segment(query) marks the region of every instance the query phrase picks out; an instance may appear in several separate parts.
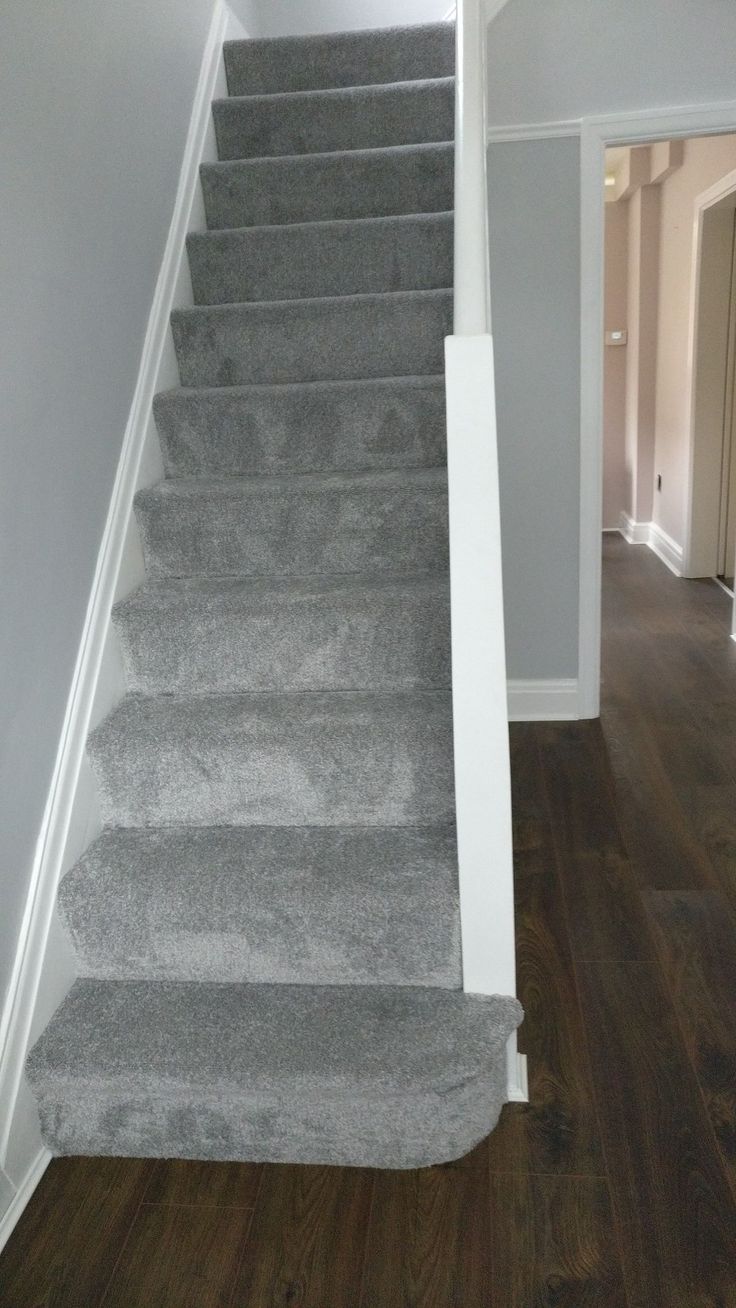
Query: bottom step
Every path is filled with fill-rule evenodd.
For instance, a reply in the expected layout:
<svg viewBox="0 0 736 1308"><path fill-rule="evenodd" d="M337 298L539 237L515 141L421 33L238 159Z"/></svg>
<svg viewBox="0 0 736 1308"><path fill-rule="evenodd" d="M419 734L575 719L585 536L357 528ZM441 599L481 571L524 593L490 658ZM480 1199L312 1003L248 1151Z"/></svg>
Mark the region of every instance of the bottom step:
<svg viewBox="0 0 736 1308"><path fill-rule="evenodd" d="M53 1153L289 1162L404 1168L434 1164L464 1155L493 1128L506 1097L506 1041L522 1017L516 999L420 988L207 984L79 980L28 1057L27 1074L38 1100L45 1143Z"/></svg>

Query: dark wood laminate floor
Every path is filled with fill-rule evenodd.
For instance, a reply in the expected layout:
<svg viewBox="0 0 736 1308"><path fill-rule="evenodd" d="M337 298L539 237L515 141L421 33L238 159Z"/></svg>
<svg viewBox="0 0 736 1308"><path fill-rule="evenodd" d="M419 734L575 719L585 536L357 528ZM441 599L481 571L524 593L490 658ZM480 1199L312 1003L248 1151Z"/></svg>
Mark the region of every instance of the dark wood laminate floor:
<svg viewBox="0 0 736 1308"><path fill-rule="evenodd" d="M520 994L527 1014L520 1041L530 1060L531 1103L505 1108L498 1130L465 1160L409 1174L307 1167L218 1165L82 1159L52 1162L0 1261L0 1304L13 1308L522 1308L736 1308L736 645L728 639L729 598L713 583L677 581L649 551L610 536L605 539L604 710L601 723L517 725L512 730Z"/></svg>

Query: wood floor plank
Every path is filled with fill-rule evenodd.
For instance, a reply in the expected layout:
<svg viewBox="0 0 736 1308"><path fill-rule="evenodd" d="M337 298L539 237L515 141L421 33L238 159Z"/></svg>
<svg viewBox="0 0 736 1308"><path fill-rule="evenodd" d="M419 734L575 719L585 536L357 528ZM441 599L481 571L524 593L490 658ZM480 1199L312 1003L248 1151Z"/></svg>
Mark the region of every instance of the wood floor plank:
<svg viewBox="0 0 736 1308"><path fill-rule="evenodd" d="M405 1172L391 1171L377 1173L360 1308L464 1308L491 1304L490 1227L489 1171L485 1159L476 1154L472 1165L437 1167Z"/></svg>
<svg viewBox="0 0 736 1308"><path fill-rule="evenodd" d="M228 1308L252 1215L248 1209L143 1204L139 1210L106 1293L101 1302L101 1308L179 1308Z"/></svg>
<svg viewBox="0 0 736 1308"><path fill-rule="evenodd" d="M488 1146L491 1167L496 1171L587 1174L602 1175L603 1165L589 1066L563 905L556 875L555 855L533 728L526 730L516 741L512 776L515 801L515 884L518 992L526 1015L519 1033L520 1048L527 1054L531 1097L528 1105L506 1105Z"/></svg>
<svg viewBox="0 0 736 1308"><path fill-rule="evenodd" d="M590 962L580 964L581 987L590 1042L607 1166L630 1308L733 1308L736 1303L736 1210L712 1131L656 965L646 963Z"/></svg>
<svg viewBox="0 0 736 1308"><path fill-rule="evenodd" d="M252 1208L255 1204L262 1173L262 1165L236 1162L203 1162L174 1159L155 1161L143 1202L163 1204L210 1206L234 1206Z"/></svg>
<svg viewBox="0 0 736 1308"><path fill-rule="evenodd" d="M371 1170L305 1166L266 1166L249 1240L232 1299L233 1308L328 1308L354 1308L359 1300L374 1176Z"/></svg>
<svg viewBox="0 0 736 1308"><path fill-rule="evenodd" d="M628 1308L613 1220L606 1180L592 1178L497 1175L491 1177L491 1217L492 1305L507 1308Z"/></svg>
<svg viewBox="0 0 736 1308"><path fill-rule="evenodd" d="M600 724L592 722L542 724L538 730L544 783L548 801L560 880L564 897L573 956L586 958L649 959L653 954L653 946L641 898L622 835L614 803L613 783Z"/></svg>
<svg viewBox="0 0 736 1308"><path fill-rule="evenodd" d="M104 1158L65 1158L52 1160L0 1259L0 1303L14 1308L97 1308L138 1210L152 1167L147 1160Z"/></svg>
<svg viewBox="0 0 736 1308"><path fill-rule="evenodd" d="M665 979L703 1095L707 1111L736 1195L736 948L736 922L720 896L693 891L679 893L647 892L646 903L653 922Z"/></svg>

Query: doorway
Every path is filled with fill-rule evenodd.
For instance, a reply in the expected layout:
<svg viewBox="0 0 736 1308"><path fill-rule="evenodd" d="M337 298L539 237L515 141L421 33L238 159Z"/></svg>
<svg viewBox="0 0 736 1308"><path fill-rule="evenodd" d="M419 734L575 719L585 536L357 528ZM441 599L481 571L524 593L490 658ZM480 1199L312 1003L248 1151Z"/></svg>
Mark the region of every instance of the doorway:
<svg viewBox="0 0 736 1308"><path fill-rule="evenodd" d="M682 199L688 167L675 176L690 151L688 184L699 198L732 170L736 194L736 105L586 121L581 131L582 214L581 514L579 687L582 717L598 715L600 666L601 528L629 532L627 539L650 546L678 575L733 579L736 538L731 552L731 534L736 524L736 434L732 417L735 392L736 325L731 326L728 346L730 370L726 372L726 342L722 351L718 472L709 521L716 542L708 571L693 568L692 502L698 471L691 438L695 416L694 294L698 230L692 194L687 218L681 209L676 240L667 241L667 249L655 249L647 271L645 255L655 245L665 187ZM625 176L614 181L630 204L640 260L633 291L639 312L636 324L626 308L604 319L604 234L607 192L613 189L605 150L618 146L618 166L626 155ZM605 360L617 358L620 383L626 386L620 411L624 416L618 435L624 444L619 481L623 501L616 521L611 519L611 497L607 497L605 522L602 507L603 468L611 465L604 399L608 400ZM735 195L731 198L728 288L729 324L736 313L736 294L731 294L735 249L734 224ZM627 256L627 293L631 293L631 270ZM624 373L633 375L633 384L621 383ZM680 332L678 347L673 348L674 328ZM651 267L656 268L657 286L652 286ZM726 623L724 638L734 633ZM703 147L691 144L697 134ZM647 373L647 357L655 363Z"/></svg>

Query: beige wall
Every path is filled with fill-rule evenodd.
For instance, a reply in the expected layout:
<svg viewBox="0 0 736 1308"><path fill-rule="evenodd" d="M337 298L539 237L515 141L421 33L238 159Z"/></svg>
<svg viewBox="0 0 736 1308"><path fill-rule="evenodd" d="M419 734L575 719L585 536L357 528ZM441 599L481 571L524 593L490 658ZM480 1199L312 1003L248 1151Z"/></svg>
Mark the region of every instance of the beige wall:
<svg viewBox="0 0 736 1308"><path fill-rule="evenodd" d="M654 495L653 519L680 545L684 544L689 444L688 328L691 299L694 201L696 197L736 167L736 135L689 140L685 144L684 163L661 187L661 235L659 265L659 294L654 471L662 474L662 491Z"/></svg>
<svg viewBox="0 0 736 1308"><path fill-rule="evenodd" d="M628 346L605 346L604 355L603 528L618 528L621 514L629 502L629 488L625 461L626 413L626 370ZM604 331L627 329L628 236L628 202L606 203L605 212L605 268Z"/></svg>

